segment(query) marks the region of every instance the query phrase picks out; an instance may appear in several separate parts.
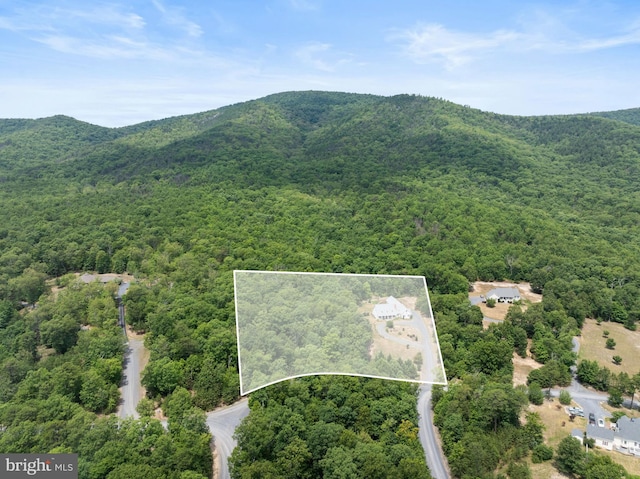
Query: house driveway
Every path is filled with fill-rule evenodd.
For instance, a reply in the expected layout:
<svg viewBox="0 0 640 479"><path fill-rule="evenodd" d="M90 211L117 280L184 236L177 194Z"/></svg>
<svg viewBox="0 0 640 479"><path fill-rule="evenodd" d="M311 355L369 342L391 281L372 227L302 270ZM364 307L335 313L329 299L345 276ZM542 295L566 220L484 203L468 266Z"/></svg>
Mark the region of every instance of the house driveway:
<svg viewBox="0 0 640 479"><path fill-rule="evenodd" d="M611 413L602 407L601 403L606 402L609 396L607 393L601 392L586 388L577 381L575 374L576 369L574 365L572 368L572 378L571 385L565 389L570 393L573 400L583 408L586 418L591 413L595 414L596 419L601 418L611 417ZM577 354L579 350L579 341L575 336L573 339L573 351ZM557 397L562 389L552 389L551 392L554 397Z"/></svg>

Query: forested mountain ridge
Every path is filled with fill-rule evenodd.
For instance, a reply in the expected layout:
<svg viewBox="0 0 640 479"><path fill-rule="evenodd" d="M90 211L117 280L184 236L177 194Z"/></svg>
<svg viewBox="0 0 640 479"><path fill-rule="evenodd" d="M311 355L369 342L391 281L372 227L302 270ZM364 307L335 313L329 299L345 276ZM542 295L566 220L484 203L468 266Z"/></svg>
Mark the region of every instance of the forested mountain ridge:
<svg viewBox="0 0 640 479"><path fill-rule="evenodd" d="M13 168L64 161L67 168L47 170L47 174L83 175L88 182L102 179L120 181L136 178L146 178L153 172L166 175L200 168L207 181L234 180L252 170L253 182L277 184L319 182L361 187L380 181L380 177L456 168L464 168L511 181L518 179L520 168L543 174L554 161L564 160L563 167L578 162L600 161L614 167L629 142L637 143L638 130L633 126L607 122L585 115L523 118L485 113L441 100L403 95L389 98L383 97L315 92L280 94L199 114L154 121L117 129L101 128L63 117L55 117L39 120L0 120L0 160ZM249 158L259 148L260 158ZM615 143L620 151L611 151ZM14 156L18 147L22 156Z"/></svg>
<svg viewBox="0 0 640 479"><path fill-rule="evenodd" d="M640 108L633 108L629 109L615 111L605 112L597 112L591 113L591 115L603 117L625 122L635 125L640 125Z"/></svg>
<svg viewBox="0 0 640 479"><path fill-rule="evenodd" d="M522 394L511 387L511 355L532 340L534 357L553 373L551 382L562 383L573 360L570 339L588 315L635 328L640 312L640 126L591 115L516 117L488 113L432 98L403 95L388 97L320 92L290 92L205 112L115 129L103 128L60 116L38 120L0 120L0 424L8 427L0 436L0 451L80 450L83 477L128 477L133 474L178 478L181 472L205 474L210 464L200 412L238 397L232 270L241 269L403 274L425 275L430 287L447 376L459 386L436 398L436 422L451 433L444 438L454 474L461 477L476 465L464 461L482 444L485 453L481 475L488 478L497 467L523 467L521 461L541 440L524 441L531 431L519 422ZM237 476L264 471L278 478L295 466L302 477L345 467L372 478L368 464L377 464L399 477L426 477L415 434L415 413L398 417L388 398L396 397L402 408L413 408L411 388L360 380L308 380L265 389L252 402L252 422L258 430L271 423L266 447L255 447L249 434L236 457ZM75 284L68 272L130 272L139 280L127 293L127 322L145 335L151 358L143 379L150 398L176 421L170 435L138 421L121 430L115 421L97 420L93 413L110 413L116 405L121 346L112 327L115 306L108 292ZM466 295L470 280L524 280L546 295L543 304L522 314L514 310L506 324L483 332L478 309L469 306ZM138 433L146 438L133 457L117 453L104 457L88 444L109 444L108 450L123 450ZM493 411L490 422L483 422L491 397L508 399L508 412ZM41 427L63 431L22 440L25 431ZM49 296L46 280L56 277L67 292ZM99 424L92 436L75 433L78 424ZM75 374L79 379L65 388L60 378ZM85 364L81 374L67 363ZM155 450L167 451L161 463ZM97 384L104 395L91 395ZM326 431L341 431L338 440Z"/></svg>

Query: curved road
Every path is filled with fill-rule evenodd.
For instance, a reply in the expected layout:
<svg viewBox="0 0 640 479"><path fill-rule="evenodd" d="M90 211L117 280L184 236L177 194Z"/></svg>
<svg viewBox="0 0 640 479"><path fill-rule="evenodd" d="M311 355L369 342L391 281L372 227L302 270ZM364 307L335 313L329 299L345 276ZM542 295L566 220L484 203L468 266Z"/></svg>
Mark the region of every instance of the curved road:
<svg viewBox="0 0 640 479"><path fill-rule="evenodd" d="M249 413L248 400L244 399L231 406L207 413L207 423L213 436L217 453L216 462L216 468L219 472L216 478L221 479L229 479L228 458L237 444L233 437L235 429ZM434 479L448 479L450 476L447 463L442 452L433 424L433 419L431 407L431 385L422 385L419 391L417 406L419 417L419 436L431 474ZM410 326L417 327L425 340L428 336L428 331L421 316L415 311L411 320L395 321L398 326ZM386 323L379 323L376 328L381 336L404 345L422 349L420 343L391 335L386 332ZM425 351L423 358L422 374L426 374L433 371L438 361Z"/></svg>
<svg viewBox="0 0 640 479"><path fill-rule="evenodd" d="M214 438L214 442L216 453L216 469L218 473L215 477L218 479L230 479L228 463L228 459L237 444L233 436L235 430L245 416L249 415L248 399L244 398L230 406L218 409L214 411L207 413L207 424L211 433Z"/></svg>
<svg viewBox="0 0 640 479"><path fill-rule="evenodd" d="M208 412L206 421L213 438L216 454L215 462L217 473L215 477L219 479L230 479L228 459L237 443L233 437L236 428L249 413L248 399L244 398L233 405ZM417 406L419 417L419 436L431 474L434 479L446 479L450 477L447 464L439 444L433 424L431 405L431 385L422 385L419 391ZM122 395L122 401L118 409L118 416L122 418L130 417L139 418L136 407L143 395L141 384L141 366L145 350L143 340L129 339L125 356L125 364L121 391ZM382 330L378 329L379 333L391 340L416 347L419 343L409 341L386 334L383 323ZM426 339L428 333L422 321L414 316L412 320L406 321L407 325L417 326ZM422 373L426 373L434 368L433 359L429 354L424 354Z"/></svg>
<svg viewBox="0 0 640 479"><path fill-rule="evenodd" d="M207 413L207 424L213 437L216 450L217 479L230 479L228 459L237 443L233 437L236 428L249 413L248 400L245 398L230 406ZM443 455L433 424L431 405L431 385L422 385L419 391L417 406L419 417L419 436L431 474L434 479L446 479L450 477L446 460ZM139 416L135 409L138 402L143 396L140 381L142 357L144 350L143 340L129 339L125 359L122 393L123 400L117 414L123 418L131 416L138 418ZM584 409L586 417L591 411L598 417L609 417L610 413L599 405L608 399L608 394L585 389L574 377L571 384L567 389L576 403ZM395 341L415 345L415 343L396 337L387 338ZM574 352L578 352L579 342L574 338ZM387 337L384 326L379 332L382 336ZM561 390L553 388L552 393L556 397Z"/></svg>
<svg viewBox="0 0 640 479"><path fill-rule="evenodd" d="M386 322L379 322L376 324L376 328L379 335L390 341L403 345L418 349L422 352L422 344L414 340L410 340L398 337L387 332L386 326ZM395 326L407 326L418 327L413 321L395 321Z"/></svg>
<svg viewBox="0 0 640 479"><path fill-rule="evenodd" d="M419 438L422 445L431 475L434 479L448 479L450 476L447 462L442 451L433 423L433 415L431 407L431 384L425 384L420 387L417 404L419 419ZM418 311L412 311L412 320L397 320L393 322L398 326L409 326L417 328L424 339L420 342L409 341L387 333L386 328L386 323L382 322L377 324L377 331L382 336L397 343L420 349L423 354L423 362L421 370L421 380L433 380L434 375L438 375L437 367L442 364L440 359L431 351L424 347L428 342L429 333L424 320Z"/></svg>
<svg viewBox="0 0 640 479"><path fill-rule="evenodd" d="M248 402L246 398L230 406L207 413L207 423L213 436L217 454L216 461L217 479L230 479L228 464L228 458L237 444L233 437L235 429L249 413ZM431 406L431 385L425 385L420 388L417 405L419 416L419 437L423 447L431 475L435 479L446 479L450 477L447 463L442 453L433 424Z"/></svg>

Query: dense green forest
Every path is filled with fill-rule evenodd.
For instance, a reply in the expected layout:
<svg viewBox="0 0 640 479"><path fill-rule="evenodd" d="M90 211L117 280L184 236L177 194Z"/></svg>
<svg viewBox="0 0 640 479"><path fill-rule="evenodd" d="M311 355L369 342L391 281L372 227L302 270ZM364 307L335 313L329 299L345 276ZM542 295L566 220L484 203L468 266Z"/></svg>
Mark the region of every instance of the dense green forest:
<svg viewBox="0 0 640 479"><path fill-rule="evenodd" d="M532 340L532 356L546 366L529 379L536 386L567 383L568 368L574 361L569 342L587 316L621 323L633 330L640 318L640 135L637 110L587 115L516 117L483 112L434 98L405 95L391 97L315 92L283 93L202 113L111 130L60 116L37 120L0 120L0 452L79 452L82 478L150 477L192 478L211 475L211 457L202 412L238 398L233 275L235 269L424 275L429 286L447 375L454 387L433 397L437 424L442 428L445 450L456 477L528 477L526 458L537 450L538 440L520 443L521 429L535 427L536 419L522 420L525 392L511 388L511 353L526 354L526 339ZM406 384L334 379L344 397L332 399L338 411L324 416L317 409L328 400L331 381L320 377L267 388L265 400L251 400L252 411L234 456L234 477L279 477L294 452L302 457L299 477L371 477L366 468L382 448L395 448L388 478L404 467L425 475L424 458L410 454L416 447L410 436L415 423L415 395ZM175 426L166 431L153 420L127 421L123 427L112 417L121 371L122 339L115 330L113 292L77 284L66 274L83 271L129 273L138 279L126 295L127 323L145 334L151 357L143 380L151 400L164 407ZM544 292L544 302L523 312L513 308L505 324L483 331L481 313L465 299L470 280L529 281L535 291ZM252 422L286 431L288 448L257 449L250 432ZM380 394L360 391L382 388L404 414L398 417L383 409L370 418ZM481 470L464 460L485 443L491 444ZM62 278L63 291L51 294L52 278ZM268 475L250 470L250 461L259 461ZM492 397L507 407L487 412ZM370 410L355 411L354 401ZM489 413L490 422L476 420Z"/></svg>
<svg viewBox="0 0 640 479"><path fill-rule="evenodd" d="M360 308L367 302L373 310L371 300L391 296L419 298L427 317L431 321L424 279L419 277L376 276L370 275L284 274L257 272L235 271L236 316L240 362L241 391L248 392L290 377L335 372L383 378L418 380L423 356L438 350L436 341L425 338L420 348L413 346L409 355L378 351L374 354L374 336L378 336L367 318L371 315ZM424 378L436 377L438 370L443 384L442 364L432 364L434 371L424 372ZM400 347L409 349L410 345L401 344Z"/></svg>

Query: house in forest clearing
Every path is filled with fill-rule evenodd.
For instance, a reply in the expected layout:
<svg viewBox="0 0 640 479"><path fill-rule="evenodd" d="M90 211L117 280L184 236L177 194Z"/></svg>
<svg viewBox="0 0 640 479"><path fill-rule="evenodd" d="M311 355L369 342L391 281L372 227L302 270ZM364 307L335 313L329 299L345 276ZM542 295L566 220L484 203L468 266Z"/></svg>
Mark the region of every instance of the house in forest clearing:
<svg viewBox="0 0 640 479"><path fill-rule="evenodd" d="M410 319L412 314L411 310L405 306L393 296L389 296L384 303L376 304L373 309L373 314L376 319L381 320L388 320L400 318L403 319Z"/></svg>
<svg viewBox="0 0 640 479"><path fill-rule="evenodd" d="M626 416L622 416L617 422L614 431L614 449L620 452L640 456L640 419L630 418Z"/></svg>
<svg viewBox="0 0 640 479"><path fill-rule="evenodd" d="M84 283L88 284L92 283L96 281L105 284L112 281L117 281L121 279L117 274L110 273L100 274L96 274L85 273L78 278Z"/></svg>
<svg viewBox="0 0 640 479"><path fill-rule="evenodd" d="M517 288L495 288L487 293L484 301L486 302L487 299L493 299L497 302L501 302L512 303L521 299L519 292Z"/></svg>

